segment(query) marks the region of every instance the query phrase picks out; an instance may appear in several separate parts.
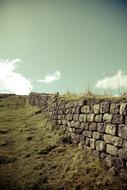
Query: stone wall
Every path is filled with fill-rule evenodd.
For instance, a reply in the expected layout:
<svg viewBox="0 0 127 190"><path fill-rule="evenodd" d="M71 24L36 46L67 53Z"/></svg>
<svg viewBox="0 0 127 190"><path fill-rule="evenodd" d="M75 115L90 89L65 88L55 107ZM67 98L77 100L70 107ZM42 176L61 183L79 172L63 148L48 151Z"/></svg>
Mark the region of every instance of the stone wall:
<svg viewBox="0 0 127 190"><path fill-rule="evenodd" d="M112 172L117 173L123 172L127 167L127 99L91 99L83 98L79 100L75 101L68 101L59 96L59 94L47 94L31 93L29 97L29 103L33 105L40 107L47 113L48 113L51 119L54 120L58 128L62 128L66 134L70 135L73 143L77 145L80 143L83 148L89 148L92 150L93 154L97 156L103 160L107 167L109 167Z"/></svg>
<svg viewBox="0 0 127 190"><path fill-rule="evenodd" d="M0 99L9 97L10 96L15 96L15 94L12 94L0 93Z"/></svg>

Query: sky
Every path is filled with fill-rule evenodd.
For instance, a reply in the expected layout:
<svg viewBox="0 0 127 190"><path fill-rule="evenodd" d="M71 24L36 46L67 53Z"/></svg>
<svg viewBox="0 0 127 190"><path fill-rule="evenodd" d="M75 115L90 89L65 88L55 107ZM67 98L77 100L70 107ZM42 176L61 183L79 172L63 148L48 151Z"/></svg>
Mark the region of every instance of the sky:
<svg viewBox="0 0 127 190"><path fill-rule="evenodd" d="M35 0L0 0L0 92L9 92L19 94L29 94L31 91L52 93L57 92L64 93L68 91L79 93L85 92L89 89L97 93L102 93L106 90L111 90L116 94L118 94L120 88L127 89L127 1L123 0Z"/></svg>

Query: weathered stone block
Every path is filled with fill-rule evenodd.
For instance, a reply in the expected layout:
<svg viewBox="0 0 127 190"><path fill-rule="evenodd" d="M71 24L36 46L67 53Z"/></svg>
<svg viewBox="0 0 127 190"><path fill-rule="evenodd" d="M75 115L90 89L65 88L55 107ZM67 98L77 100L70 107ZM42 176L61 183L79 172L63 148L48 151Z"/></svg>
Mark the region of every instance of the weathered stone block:
<svg viewBox="0 0 127 190"><path fill-rule="evenodd" d="M127 149L127 140L124 140L123 143L123 148L126 149Z"/></svg>
<svg viewBox="0 0 127 190"><path fill-rule="evenodd" d="M70 133L73 132L73 128L72 127L68 127L67 129Z"/></svg>
<svg viewBox="0 0 127 190"><path fill-rule="evenodd" d="M111 155L116 156L118 152L118 148L115 147L115 146L108 144L106 146L106 152Z"/></svg>
<svg viewBox="0 0 127 190"><path fill-rule="evenodd" d="M90 137L91 139L92 135L92 131L91 131L85 130L87 131L83 131L83 136Z"/></svg>
<svg viewBox="0 0 127 190"><path fill-rule="evenodd" d="M75 131L75 133L81 135L82 134L82 130L80 128L76 128Z"/></svg>
<svg viewBox="0 0 127 190"><path fill-rule="evenodd" d="M127 116L125 116L125 123L127 126Z"/></svg>
<svg viewBox="0 0 127 190"><path fill-rule="evenodd" d="M75 124L76 129L77 128L80 128L80 122L78 120Z"/></svg>
<svg viewBox="0 0 127 190"><path fill-rule="evenodd" d="M111 123L112 121L112 119L113 115L111 114L105 113L103 116L103 121L107 123Z"/></svg>
<svg viewBox="0 0 127 190"><path fill-rule="evenodd" d="M75 113L77 113L79 115L81 111L80 107L76 107Z"/></svg>
<svg viewBox="0 0 127 190"><path fill-rule="evenodd" d="M67 130L67 126L65 125L60 125L60 128L64 130L65 132Z"/></svg>
<svg viewBox="0 0 127 190"><path fill-rule="evenodd" d="M62 111L65 107L64 103L63 105L61 104L60 108Z"/></svg>
<svg viewBox="0 0 127 190"><path fill-rule="evenodd" d="M95 104L94 106L93 104L93 111L95 114L99 114L100 110L100 105L99 104Z"/></svg>
<svg viewBox="0 0 127 190"><path fill-rule="evenodd" d="M65 131L65 135L70 136L71 133L69 131L65 130L63 131Z"/></svg>
<svg viewBox="0 0 127 190"><path fill-rule="evenodd" d="M72 108L69 108L69 114L72 114Z"/></svg>
<svg viewBox="0 0 127 190"><path fill-rule="evenodd" d="M76 109L76 113L79 114L81 113L81 108L78 106Z"/></svg>
<svg viewBox="0 0 127 190"><path fill-rule="evenodd" d="M67 116L66 114L66 118L69 122L69 120L72 120L72 114L68 114Z"/></svg>
<svg viewBox="0 0 127 190"><path fill-rule="evenodd" d="M105 142L103 141L97 140L96 143L96 150L100 152L101 150L101 152L105 150Z"/></svg>
<svg viewBox="0 0 127 190"><path fill-rule="evenodd" d="M84 124L86 123L82 122L80 123L80 127L83 131L85 129L85 125Z"/></svg>
<svg viewBox="0 0 127 190"><path fill-rule="evenodd" d="M72 114L76 113L76 108L72 108Z"/></svg>
<svg viewBox="0 0 127 190"><path fill-rule="evenodd" d="M123 143L122 138L110 135L104 134L104 141L109 144L111 144L115 146L121 147L122 145L122 141Z"/></svg>
<svg viewBox="0 0 127 190"><path fill-rule="evenodd" d="M97 131L103 133L105 132L106 124L104 123L98 123L97 126Z"/></svg>
<svg viewBox="0 0 127 190"><path fill-rule="evenodd" d="M93 134L93 138L96 139L100 139L101 137L101 133L97 132L94 131Z"/></svg>
<svg viewBox="0 0 127 190"><path fill-rule="evenodd" d="M84 105L86 106L81 107L81 112L84 113L90 113L91 111L90 110L90 106L88 105Z"/></svg>
<svg viewBox="0 0 127 190"><path fill-rule="evenodd" d="M63 114L62 117L63 121L66 117L64 116L67 116Z"/></svg>
<svg viewBox="0 0 127 190"><path fill-rule="evenodd" d="M89 122L93 122L94 120L94 114L87 114L87 121Z"/></svg>
<svg viewBox="0 0 127 190"><path fill-rule="evenodd" d="M73 119L74 121L78 121L79 117L79 115L77 114L73 114Z"/></svg>
<svg viewBox="0 0 127 190"><path fill-rule="evenodd" d="M105 131L105 133L113 135L116 135L117 128L116 125L110 124L106 124Z"/></svg>
<svg viewBox="0 0 127 190"><path fill-rule="evenodd" d="M59 111L58 109L58 114L62 114L60 109ZM54 114L54 113L53 112L53 114Z"/></svg>
<svg viewBox="0 0 127 190"><path fill-rule="evenodd" d="M79 117L79 121L82 122L86 122L86 114L80 114Z"/></svg>
<svg viewBox="0 0 127 190"><path fill-rule="evenodd" d="M65 113L68 114L69 114L69 109L66 109Z"/></svg>
<svg viewBox="0 0 127 190"><path fill-rule="evenodd" d="M82 122L80 127L84 130L88 130L89 124L90 123L86 123Z"/></svg>
<svg viewBox="0 0 127 190"><path fill-rule="evenodd" d="M87 120L87 116L88 115L84 114L83 122L86 122Z"/></svg>
<svg viewBox="0 0 127 190"><path fill-rule="evenodd" d="M58 115L58 119L61 119L61 115Z"/></svg>
<svg viewBox="0 0 127 190"><path fill-rule="evenodd" d="M96 143L95 139L90 139L90 145L91 149L95 149L95 141Z"/></svg>
<svg viewBox="0 0 127 190"><path fill-rule="evenodd" d="M75 139L76 140L79 142L80 138L80 135L78 134L76 134Z"/></svg>
<svg viewBox="0 0 127 190"><path fill-rule="evenodd" d="M95 117L95 121L98 122L102 122L102 114L97 115Z"/></svg>
<svg viewBox="0 0 127 190"><path fill-rule="evenodd" d="M108 144L112 144L113 146L112 140L113 142L113 136L112 135L104 134L104 141Z"/></svg>
<svg viewBox="0 0 127 190"><path fill-rule="evenodd" d="M75 133L71 133L71 138L72 140L75 139L76 135Z"/></svg>
<svg viewBox="0 0 127 190"><path fill-rule="evenodd" d="M75 121L71 121L71 126L74 127L75 127L76 123Z"/></svg>
<svg viewBox="0 0 127 190"><path fill-rule="evenodd" d="M120 108L120 104L116 103L112 103L110 107L110 113L111 113L115 115L119 113Z"/></svg>
<svg viewBox="0 0 127 190"><path fill-rule="evenodd" d="M123 116L119 114L113 116L113 120L112 123L115 124L122 124L123 122Z"/></svg>
<svg viewBox="0 0 127 190"><path fill-rule="evenodd" d="M120 114L123 115L127 115L127 103L121 103L120 108Z"/></svg>
<svg viewBox="0 0 127 190"><path fill-rule="evenodd" d="M85 138L83 135L80 135L80 141L83 145L84 144Z"/></svg>
<svg viewBox="0 0 127 190"><path fill-rule="evenodd" d="M68 121L67 124L67 126L71 127L71 121Z"/></svg>
<svg viewBox="0 0 127 190"><path fill-rule="evenodd" d="M89 130L91 131L95 131L97 128L97 124L95 123L90 123L89 126Z"/></svg>
<svg viewBox="0 0 127 190"><path fill-rule="evenodd" d="M110 106L109 102L102 102L100 105L100 113L108 113L109 112Z"/></svg>
<svg viewBox="0 0 127 190"><path fill-rule="evenodd" d="M64 112L63 109L62 111L61 109L61 116Z"/></svg>
<svg viewBox="0 0 127 190"><path fill-rule="evenodd" d="M127 149L119 149L118 152L118 156L122 159L123 159L127 160Z"/></svg>
<svg viewBox="0 0 127 190"><path fill-rule="evenodd" d="M100 139L103 140L104 140L104 136L103 138L104 134L102 133L100 133Z"/></svg>
<svg viewBox="0 0 127 190"><path fill-rule="evenodd" d="M123 139L119 137L113 137L112 139L112 143L114 146L121 147L123 142Z"/></svg>
<svg viewBox="0 0 127 190"><path fill-rule="evenodd" d="M87 104L87 99L83 98L75 102L75 106L77 107L78 106L82 106Z"/></svg>
<svg viewBox="0 0 127 190"><path fill-rule="evenodd" d="M62 120L62 124L65 125L67 124L67 120Z"/></svg>
<svg viewBox="0 0 127 190"><path fill-rule="evenodd" d="M127 125L121 124L118 126L118 136L122 137L123 139L127 139Z"/></svg>
<svg viewBox="0 0 127 190"><path fill-rule="evenodd" d="M103 152L100 154L100 158L104 161L109 155L106 153Z"/></svg>
<svg viewBox="0 0 127 190"><path fill-rule="evenodd" d="M62 124L62 120L57 120L57 124L61 125Z"/></svg>
<svg viewBox="0 0 127 190"><path fill-rule="evenodd" d="M90 144L90 138L86 137L85 142L85 143L88 147Z"/></svg>
<svg viewBox="0 0 127 190"><path fill-rule="evenodd" d="M66 113L65 109L62 109L62 114L65 114Z"/></svg>
<svg viewBox="0 0 127 190"><path fill-rule="evenodd" d="M72 127L72 132L75 133L75 129L76 128Z"/></svg>
<svg viewBox="0 0 127 190"><path fill-rule="evenodd" d="M79 116L79 120L81 123L84 119L84 114L80 114Z"/></svg>
<svg viewBox="0 0 127 190"><path fill-rule="evenodd" d="M74 103L73 102L69 102L65 104L65 108L68 109L69 108L73 108L74 107ZM61 102L60 103L61 105Z"/></svg>

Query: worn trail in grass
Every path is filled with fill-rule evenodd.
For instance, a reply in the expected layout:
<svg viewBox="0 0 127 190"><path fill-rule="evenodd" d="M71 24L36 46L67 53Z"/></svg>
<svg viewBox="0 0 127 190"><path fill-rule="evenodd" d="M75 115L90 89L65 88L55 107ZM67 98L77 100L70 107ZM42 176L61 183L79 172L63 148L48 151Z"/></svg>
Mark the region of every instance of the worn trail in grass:
<svg viewBox="0 0 127 190"><path fill-rule="evenodd" d="M41 113L33 115L32 113L37 111L39 109L26 104L26 97L17 96L13 96L5 99L0 99L0 190L69 190L78 190L82 189L87 190L99 190L103 189L107 190L124 189L126 188L120 180L116 177L111 177L111 176L104 167L102 163L93 157L88 153L83 152L80 148L75 148L70 144L64 146L61 142L61 139L65 137L61 130L56 130L53 124Z"/></svg>

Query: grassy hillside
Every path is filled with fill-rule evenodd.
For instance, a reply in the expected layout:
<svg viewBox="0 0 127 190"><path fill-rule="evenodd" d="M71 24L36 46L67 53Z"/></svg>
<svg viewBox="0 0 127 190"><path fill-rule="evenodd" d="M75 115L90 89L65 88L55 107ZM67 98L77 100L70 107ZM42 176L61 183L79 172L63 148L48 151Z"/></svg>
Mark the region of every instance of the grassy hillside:
<svg viewBox="0 0 127 190"><path fill-rule="evenodd" d="M62 139L66 137L61 130L56 130L53 124L47 119L45 115L41 113L37 114L32 114L39 109L25 104L27 97L16 96L12 96L5 99L0 99L0 190L103 190L101 189L110 190L123 190L127 188L124 182L117 177L112 177L104 167L102 163L99 160L92 157L91 153L83 151L80 147L77 148L72 146L71 144L62 144Z"/></svg>

